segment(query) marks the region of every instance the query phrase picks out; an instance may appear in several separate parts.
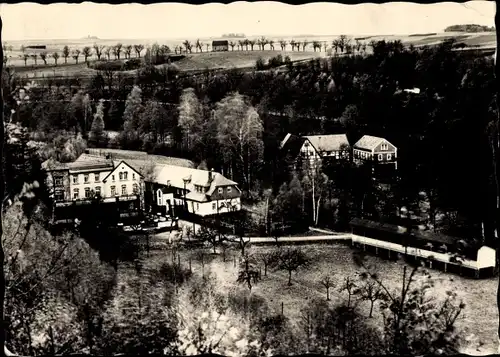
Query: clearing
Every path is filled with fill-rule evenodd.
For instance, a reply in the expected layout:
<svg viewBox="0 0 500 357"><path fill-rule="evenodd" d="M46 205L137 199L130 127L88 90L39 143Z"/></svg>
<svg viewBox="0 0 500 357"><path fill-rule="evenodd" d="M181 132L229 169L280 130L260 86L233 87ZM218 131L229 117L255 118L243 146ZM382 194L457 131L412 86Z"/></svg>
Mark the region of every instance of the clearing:
<svg viewBox="0 0 500 357"><path fill-rule="evenodd" d="M354 263L352 255L353 249L346 244L311 244L300 247L312 258L313 264L308 270L299 270L298 274L292 274L293 286L287 286L287 273L271 271L264 278L262 266L262 280L256 284L252 290L252 294L257 294L265 299L270 309L279 312L283 303L285 313L296 327L299 320L300 310L308 305L310 301L317 298L326 300L325 288L317 281L325 274L332 275L336 285L330 290L331 304L337 304L347 297L345 293L339 293L339 287L346 276L354 277L363 270ZM464 312L457 322L457 326L470 341L461 349L471 354L485 354L494 353L496 349L497 319L498 314L496 306L496 289L497 283L495 278L476 280L432 270L430 272L435 283L432 292L436 298L443 298L449 289L457 292L459 300L465 301L466 306ZM234 263L239 255L239 251L231 250L226 253L226 263L219 254L209 263L205 262L205 271L211 270L218 279L221 292L240 290L249 292L246 286L236 284L237 270ZM369 262L377 264L379 276L383 277L383 282L391 289L400 289L404 263L384 260L376 257L368 257ZM171 253L167 251L153 251L150 258L145 258L145 267L156 270L164 261L171 262ZM190 257L194 256L194 251L181 250L180 255L181 264L188 268ZM373 323L377 326L382 326L381 315L375 305ZM253 246L247 251L256 253L275 248L267 246ZM201 263L192 258L192 268L195 274L201 274ZM364 315L368 317L369 303L363 302L359 304ZM211 248L205 250L207 255L211 254Z"/></svg>

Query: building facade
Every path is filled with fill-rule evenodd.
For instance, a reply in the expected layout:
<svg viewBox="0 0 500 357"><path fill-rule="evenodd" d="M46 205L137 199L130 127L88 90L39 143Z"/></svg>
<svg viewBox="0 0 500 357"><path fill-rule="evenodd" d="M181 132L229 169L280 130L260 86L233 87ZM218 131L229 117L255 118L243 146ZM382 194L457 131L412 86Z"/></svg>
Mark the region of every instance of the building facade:
<svg viewBox="0 0 500 357"><path fill-rule="evenodd" d="M377 164L385 164L394 168L397 169L397 148L387 140L384 138L367 135L365 135L353 145L353 158L355 163L371 162Z"/></svg>
<svg viewBox="0 0 500 357"><path fill-rule="evenodd" d="M310 167L314 167L319 163L321 163L326 160L330 160L349 159L350 147L346 134L319 135L315 135L298 137L291 134L287 134L280 146L284 155L288 156L297 164L299 158L302 164L306 163Z"/></svg>
<svg viewBox="0 0 500 357"><path fill-rule="evenodd" d="M228 179L219 173L213 171L196 169L169 165L157 165L155 176L152 181L147 183L147 190L151 198L150 207L153 211L166 212L173 215L180 211L186 211L193 214L204 216L233 212L241 210L241 191L236 182Z"/></svg>
<svg viewBox="0 0 500 357"><path fill-rule="evenodd" d="M213 41L212 44L212 51L217 52L224 51L228 51L229 49L229 44L227 40L220 40L216 41Z"/></svg>
<svg viewBox="0 0 500 357"><path fill-rule="evenodd" d="M85 206L98 200L103 204L114 204L119 215L126 215L128 210L138 213L143 206L143 199L144 183L142 175L124 161L114 161L110 159L86 154L82 154L78 159L71 163L59 163L53 160L48 160L42 164L42 168L47 172L46 184L53 202L54 210L54 220L58 221L58 217L64 217L64 220L71 220L83 214L80 210L69 210L68 207Z"/></svg>

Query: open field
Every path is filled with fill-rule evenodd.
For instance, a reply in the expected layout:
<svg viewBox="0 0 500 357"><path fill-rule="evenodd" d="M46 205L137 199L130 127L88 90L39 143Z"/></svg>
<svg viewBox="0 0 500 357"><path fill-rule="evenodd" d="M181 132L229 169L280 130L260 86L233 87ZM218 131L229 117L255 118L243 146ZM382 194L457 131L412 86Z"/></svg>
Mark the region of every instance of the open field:
<svg viewBox="0 0 500 357"><path fill-rule="evenodd" d="M292 287L287 287L287 272L271 272L253 287L252 294L257 294L265 299L270 309L279 312L283 301L285 315L291 319L296 328L299 320L300 310L309 304L313 299L326 299L325 289L317 281L325 274L331 274L336 282L335 287L330 290L331 300L330 304L338 304L346 297L344 293L339 293L338 289L345 276L355 277L361 270L354 262L352 256L352 248L344 244L312 244L301 247L313 260L312 266L307 270L299 270L298 274L292 274L293 283ZM431 270L431 274L435 284L432 292L434 297L443 298L448 290L455 290L466 305L463 315L457 322L457 326L472 341L462 347L463 351L472 354L487 354L495 352L496 346L497 313L496 308L496 279L475 280ZM238 255L239 251L231 251L226 254L226 263L220 255L210 262L205 262L205 272L209 270L216 275L221 292L238 291L248 291L245 286L236 284L237 270L234 265L234 260ZM370 263L376 262L379 274L387 286L393 289L400 288L403 265L399 262L392 262L369 256ZM150 258L145 259L145 268L156 269L163 262L172 260L170 251L155 251ZM194 255L193 251L180 251L181 263L187 268L189 259ZM373 325L382 326L381 316L376 305L374 312ZM257 253L274 248L263 246L254 246L249 248L251 253ZM195 274L201 274L201 264L192 258L192 268ZM369 303L362 302L360 307L364 315L368 317ZM210 247L205 253L210 256Z"/></svg>
<svg viewBox="0 0 500 357"><path fill-rule="evenodd" d="M155 42L168 45L172 50L178 45L182 45L183 40L166 39L162 40L84 40L53 40L34 42L10 41L5 42L8 49L12 45L12 50L6 51L9 66L16 67L17 71L30 78L35 78L51 76L74 76L87 77L96 72L84 63L84 57L80 54L79 65L71 56L67 58L67 65L61 54L63 47L67 45L72 50L86 46L92 47L94 43L104 46L112 46L119 42L125 46L129 44L143 44L147 46ZM272 38L275 42L275 51L270 50L268 45L264 51L258 50L258 46L255 46L254 51L239 50L236 46L234 51L222 52L207 52L204 45L202 54L194 51L176 63L182 71L210 69L244 68L254 66L257 59L261 56L265 61L279 54L291 56L292 61L297 61L326 56L323 46L320 52L313 52L312 42L316 41L327 44L330 49L332 41L339 36L333 36L283 37L287 41L305 41L309 43L305 51L292 51L289 45L282 52L278 42L281 38ZM427 45L436 45L446 39L452 38L470 47L481 49L490 49L496 47L496 34L491 32L477 33L451 32L447 33L405 35L351 36L353 43L356 38L361 42L367 44L372 41L387 40L387 41L400 40L406 45L422 46ZM22 45L33 45L35 44L43 44L47 46L47 50L32 50L25 52L28 54L44 52L48 54L47 65L38 57L36 66L33 58L28 58L26 67L23 58ZM60 56L57 67L52 56L53 52L58 52ZM92 55L88 61L97 61L96 55ZM211 43L212 39L201 39L203 43ZM136 53L132 52L132 58L136 58ZM197 39L189 39L192 43ZM233 39L236 43L240 39ZM368 45L367 52L371 51Z"/></svg>
<svg viewBox="0 0 500 357"><path fill-rule="evenodd" d="M324 56L324 52L271 51L237 51L219 52L197 53L189 54L184 58L173 63L182 71L198 71L208 69L218 69L245 68L254 67L258 58L262 58L266 62L271 58L280 54L284 57L289 56L292 61L299 61L311 59ZM83 78L90 77L98 72L89 67L83 62L77 64L71 63L68 59L68 64L55 66L53 63L47 66L37 66L29 65L25 68L24 63L15 69L22 76L26 78L61 77L78 77ZM135 74L135 70L115 72L125 75L131 75Z"/></svg>

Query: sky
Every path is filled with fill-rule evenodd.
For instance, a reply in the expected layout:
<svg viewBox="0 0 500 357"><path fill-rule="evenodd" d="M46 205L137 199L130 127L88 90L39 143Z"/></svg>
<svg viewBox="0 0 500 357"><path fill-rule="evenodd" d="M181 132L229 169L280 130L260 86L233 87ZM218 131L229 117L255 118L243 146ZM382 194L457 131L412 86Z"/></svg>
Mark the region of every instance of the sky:
<svg viewBox="0 0 500 357"><path fill-rule="evenodd" d="M494 25L495 2L491 1L470 1L462 4L447 2L432 4L421 4L397 2L382 4L369 4L349 5L321 2L302 5L292 5L276 2L235 2L227 5L214 3L202 5L193 5L178 3L155 4L149 5L133 4L114 5L86 2L79 4L67 4L61 3L46 5L31 3L9 4L0 4L0 12L4 25L3 36L5 40L51 39L78 39L90 35L105 39L139 39L184 38L220 36L225 33L243 33L247 36L262 35L269 36L302 35L380 35L440 32L449 25L471 23L490 26Z"/></svg>

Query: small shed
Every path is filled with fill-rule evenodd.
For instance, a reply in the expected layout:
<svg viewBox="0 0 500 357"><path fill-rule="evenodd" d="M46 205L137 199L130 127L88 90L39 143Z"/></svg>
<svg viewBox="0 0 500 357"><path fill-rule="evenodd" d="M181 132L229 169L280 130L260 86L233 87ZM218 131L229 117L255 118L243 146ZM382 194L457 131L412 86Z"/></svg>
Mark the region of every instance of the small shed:
<svg viewBox="0 0 500 357"><path fill-rule="evenodd" d="M216 52L223 51L228 51L229 47L229 44L227 40L214 40L212 43L212 51Z"/></svg>

